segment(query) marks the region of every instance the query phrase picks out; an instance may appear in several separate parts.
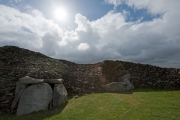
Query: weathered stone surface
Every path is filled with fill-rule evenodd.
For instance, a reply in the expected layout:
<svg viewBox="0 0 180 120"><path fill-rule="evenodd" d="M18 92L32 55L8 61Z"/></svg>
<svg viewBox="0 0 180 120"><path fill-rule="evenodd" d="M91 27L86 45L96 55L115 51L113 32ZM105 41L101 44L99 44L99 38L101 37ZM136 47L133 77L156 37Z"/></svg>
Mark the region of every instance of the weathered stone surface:
<svg viewBox="0 0 180 120"><path fill-rule="evenodd" d="M125 86L125 87L127 91L134 89L134 85L130 82L131 78L131 74L127 73L129 74L127 74L122 77L123 83L127 84Z"/></svg>
<svg viewBox="0 0 180 120"><path fill-rule="evenodd" d="M21 78L18 80L22 83L27 84L32 84L43 83L45 81L42 79L37 79L27 76Z"/></svg>
<svg viewBox="0 0 180 120"><path fill-rule="evenodd" d="M62 79L44 79L45 84L46 83L55 84L59 84L63 83L64 80Z"/></svg>
<svg viewBox="0 0 180 120"><path fill-rule="evenodd" d="M134 85L128 80L130 79L124 79L123 82L124 83L127 85L125 87L127 91L129 91L133 89L134 89Z"/></svg>
<svg viewBox="0 0 180 120"><path fill-rule="evenodd" d="M111 83L104 85L102 85L102 87L106 93L107 92L118 93L126 92L126 88L125 88L123 83L121 82L111 82Z"/></svg>
<svg viewBox="0 0 180 120"><path fill-rule="evenodd" d="M53 94L53 106L59 106L67 101L67 97L68 93L67 93L66 89L63 84L55 84Z"/></svg>
<svg viewBox="0 0 180 120"><path fill-rule="evenodd" d="M52 99L52 89L50 85L46 83L42 83L40 84L36 84L32 85L25 89L21 96L18 107L17 111L17 115L23 115L28 114L35 111L43 110L48 109L48 106Z"/></svg>
<svg viewBox="0 0 180 120"><path fill-rule="evenodd" d="M20 83L21 82L16 82L16 86L15 93L14 92L15 96L12 103L11 108L12 113L16 107L17 109L18 102L22 93L26 88L28 85Z"/></svg>
<svg viewBox="0 0 180 120"><path fill-rule="evenodd" d="M123 76L122 77L123 80L128 79L130 82L131 78L131 74L128 73Z"/></svg>

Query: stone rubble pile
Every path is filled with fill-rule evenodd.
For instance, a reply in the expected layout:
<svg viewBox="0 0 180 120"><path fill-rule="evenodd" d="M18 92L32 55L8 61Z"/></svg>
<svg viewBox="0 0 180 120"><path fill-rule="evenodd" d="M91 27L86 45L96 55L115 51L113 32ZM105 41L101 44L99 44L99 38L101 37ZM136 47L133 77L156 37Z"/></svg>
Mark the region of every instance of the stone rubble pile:
<svg viewBox="0 0 180 120"><path fill-rule="evenodd" d="M47 109L55 106L59 106L66 102L67 100L67 94L68 96L66 89L63 84L63 79L38 79L32 78L28 76L26 76L22 78L16 84L15 96L11 106L11 110L12 112L16 112L17 110L17 115L22 115L29 114L29 113L41 110L47 110Z"/></svg>

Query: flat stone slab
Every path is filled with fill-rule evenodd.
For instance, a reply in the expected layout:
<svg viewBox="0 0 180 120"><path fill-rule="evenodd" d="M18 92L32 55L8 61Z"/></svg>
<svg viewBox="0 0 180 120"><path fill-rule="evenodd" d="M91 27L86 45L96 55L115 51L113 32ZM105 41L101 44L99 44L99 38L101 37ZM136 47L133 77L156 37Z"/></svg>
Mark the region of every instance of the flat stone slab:
<svg viewBox="0 0 180 120"><path fill-rule="evenodd" d="M45 110L49 108L48 107L49 104L52 100L52 89L50 85L46 83L43 83L39 84L35 84L30 86L25 89L21 96L17 110L17 114L18 116L21 115L29 114L29 113L41 110Z"/></svg>
<svg viewBox="0 0 180 120"><path fill-rule="evenodd" d="M36 79L28 76L24 76L26 77L23 77L19 79L20 83L27 84L32 84L43 83L44 81L44 79Z"/></svg>
<svg viewBox="0 0 180 120"><path fill-rule="evenodd" d="M46 83L55 84L62 84L64 80L62 79L44 79L45 84Z"/></svg>

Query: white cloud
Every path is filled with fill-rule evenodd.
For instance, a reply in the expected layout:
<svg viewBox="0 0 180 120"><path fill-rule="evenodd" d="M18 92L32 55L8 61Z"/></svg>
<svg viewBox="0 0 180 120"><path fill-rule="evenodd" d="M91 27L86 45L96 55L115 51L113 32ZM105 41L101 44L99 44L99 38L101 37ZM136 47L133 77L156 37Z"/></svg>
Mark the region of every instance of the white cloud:
<svg viewBox="0 0 180 120"><path fill-rule="evenodd" d="M77 49L81 51L85 51L85 50L89 49L89 45L86 43L80 43L77 48Z"/></svg>
<svg viewBox="0 0 180 120"><path fill-rule="evenodd" d="M63 34L61 28L56 24L53 21L45 19L40 12L41 11L33 10L31 12L35 14L31 14L23 13L16 9L9 7L3 6L5 5L0 5L0 28L0 35L1 37L0 42L4 44L11 42L13 42L22 47L32 48L34 47L38 49L40 46L41 48L42 42L41 37L42 37L47 33L51 32L55 32L59 34Z"/></svg>
<svg viewBox="0 0 180 120"><path fill-rule="evenodd" d="M12 2L16 2L17 3L23 1L21 0L9 0Z"/></svg>
<svg viewBox="0 0 180 120"><path fill-rule="evenodd" d="M85 63L96 62L101 61L107 59L132 61L135 62L145 63L163 66L180 67L179 60L180 62L180 27L179 29L180 23L179 4L179 0L165 1L159 0L155 2L155 0L134 0L128 0L123 2L124 3L137 9L143 8L147 9L149 13L154 14L162 14L162 18L156 18L151 21L145 22L126 22L125 19L127 12L125 11L122 13L115 13L112 11L109 12L101 18L91 21L83 15L79 14L75 15L75 22L78 27L74 30L67 30L63 31L61 27L53 21L45 18L41 12L37 10L31 9L29 13L23 13L18 10L13 8L0 5L0 46L9 44L16 45L33 50L39 51L43 53L52 57L69 60L80 63ZM121 4L122 0L114 2L112 0L108 2L117 6L117 5Z"/></svg>
<svg viewBox="0 0 180 120"><path fill-rule="evenodd" d="M159 1L155 0L126 0L126 2L129 6L133 6L138 9L142 9L143 8L147 9L150 13L155 14L163 13L167 12L171 12L177 9L178 9L178 4L180 4L180 1L178 0L170 0L172 1L166 0L157 0Z"/></svg>
<svg viewBox="0 0 180 120"><path fill-rule="evenodd" d="M114 9L116 9L116 7L124 2L126 0L105 0L106 3L113 4L114 5Z"/></svg>

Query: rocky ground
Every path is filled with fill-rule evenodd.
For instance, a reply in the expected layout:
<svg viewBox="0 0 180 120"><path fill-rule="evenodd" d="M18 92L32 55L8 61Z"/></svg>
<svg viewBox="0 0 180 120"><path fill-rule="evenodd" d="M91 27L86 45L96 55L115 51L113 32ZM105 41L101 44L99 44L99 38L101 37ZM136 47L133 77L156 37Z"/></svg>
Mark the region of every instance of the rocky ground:
<svg viewBox="0 0 180 120"><path fill-rule="evenodd" d="M174 68L162 68L155 66L139 64L129 62L117 61L109 61L107 60L99 63L93 64L76 64L72 62L61 60L53 59L40 53L38 53L28 50L20 48L13 46L5 46L0 48L0 108L1 112L9 112L12 101L14 97L15 84L21 77L28 76L40 79L49 79L64 78L64 84L70 96L71 95L82 95L97 92L103 92L101 85L106 84L112 82L116 82L123 74L129 73L133 76L131 80L135 87L140 87L144 88L151 87L164 89L171 90L180 89L180 77L179 70Z"/></svg>

